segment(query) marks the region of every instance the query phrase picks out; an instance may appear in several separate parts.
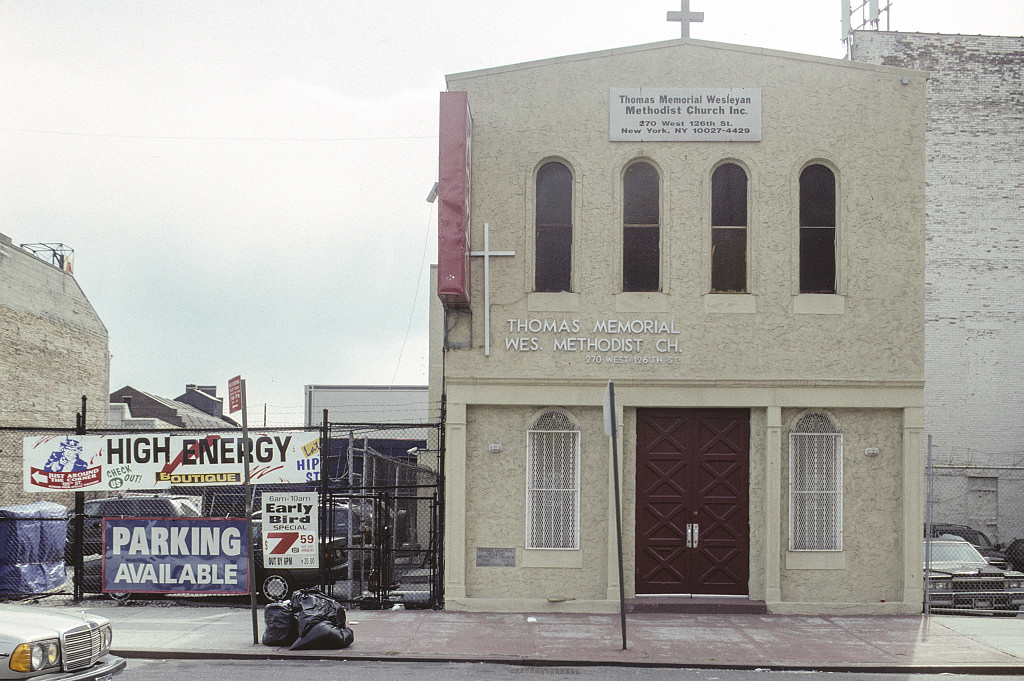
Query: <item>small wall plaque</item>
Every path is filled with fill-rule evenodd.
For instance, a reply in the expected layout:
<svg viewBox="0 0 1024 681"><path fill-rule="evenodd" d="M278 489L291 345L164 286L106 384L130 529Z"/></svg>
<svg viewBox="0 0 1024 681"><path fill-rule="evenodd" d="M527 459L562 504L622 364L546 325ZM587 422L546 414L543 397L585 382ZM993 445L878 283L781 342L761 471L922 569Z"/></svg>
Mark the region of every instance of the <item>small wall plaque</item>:
<svg viewBox="0 0 1024 681"><path fill-rule="evenodd" d="M515 567L516 563L516 549L512 548L490 548L478 547L476 550L476 567Z"/></svg>

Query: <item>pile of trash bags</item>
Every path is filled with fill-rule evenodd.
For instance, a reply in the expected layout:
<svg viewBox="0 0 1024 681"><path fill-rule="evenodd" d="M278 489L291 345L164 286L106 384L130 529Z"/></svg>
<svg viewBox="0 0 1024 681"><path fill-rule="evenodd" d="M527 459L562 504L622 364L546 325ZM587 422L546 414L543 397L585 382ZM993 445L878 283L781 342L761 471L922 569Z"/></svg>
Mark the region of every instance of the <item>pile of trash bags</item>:
<svg viewBox="0 0 1024 681"><path fill-rule="evenodd" d="M263 645L278 647L289 646L290 650L340 649L351 645L354 639L353 631L346 626L346 613L340 603L326 595L315 587L294 592L290 601L282 601L268 604L265 609L266 628L262 641Z"/></svg>

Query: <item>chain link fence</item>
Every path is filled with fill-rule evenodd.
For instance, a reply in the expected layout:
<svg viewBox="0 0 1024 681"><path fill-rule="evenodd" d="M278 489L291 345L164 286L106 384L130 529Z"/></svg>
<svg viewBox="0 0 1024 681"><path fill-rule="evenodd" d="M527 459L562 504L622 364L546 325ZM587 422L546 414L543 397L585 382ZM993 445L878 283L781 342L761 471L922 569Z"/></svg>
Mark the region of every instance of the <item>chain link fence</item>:
<svg viewBox="0 0 1024 681"><path fill-rule="evenodd" d="M961 613L1018 616L1024 601L1024 580L1004 570L1024 572L1024 451L985 453L968 449L945 447L928 442L926 481L925 536L934 539L926 544L925 559L930 567L925 608L934 613ZM984 560L981 569L968 569L962 562L978 555ZM975 552L964 553L963 541L973 546Z"/></svg>
<svg viewBox="0 0 1024 681"><path fill-rule="evenodd" d="M366 607L389 607L398 602L410 607L440 607L440 457L438 425L329 425L325 428L250 430L251 467L257 480L274 479L276 459L260 457L260 442L269 453L279 446L283 462L287 435L298 433L310 441L301 453L291 455L292 474L287 483L253 483L247 500L239 473L186 474L174 450L183 437L204 461L239 463L243 445L241 431L134 431L0 428L0 600L32 600L58 604L110 597L123 601L182 595L220 597L239 592L229 578L250 573L243 561L224 560L223 555L253 554L252 578L263 601L287 598L294 589L316 586L339 599ZM317 534L293 534L317 543L315 567L291 564L291 557L264 557L272 531L263 537L264 521L272 523L284 518L264 517L264 497L270 494L315 494L318 513L289 516L288 521L318 518ZM93 471L104 480L105 491L26 490L25 476L42 476L71 487L77 476L91 476ZM171 556L205 552L220 558L185 568L170 559L129 566L112 560L112 542L118 553ZM159 461L173 484L146 487L152 468L123 462ZM173 595L158 588L118 590L118 583L162 583L177 582ZM253 511L250 551L240 551L249 503ZM26 451L45 442L40 465L25 465ZM124 489L109 489L114 478ZM103 456L97 455L97 440L102 442Z"/></svg>

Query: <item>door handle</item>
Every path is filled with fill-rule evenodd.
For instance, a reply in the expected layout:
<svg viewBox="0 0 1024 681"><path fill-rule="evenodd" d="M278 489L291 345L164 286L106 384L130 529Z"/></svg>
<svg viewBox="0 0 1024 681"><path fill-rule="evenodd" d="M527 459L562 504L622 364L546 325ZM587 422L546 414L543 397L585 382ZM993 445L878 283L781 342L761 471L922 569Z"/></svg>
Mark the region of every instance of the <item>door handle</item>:
<svg viewBox="0 0 1024 681"><path fill-rule="evenodd" d="M686 529L686 546L689 548L697 548L699 543L699 524L694 523L692 524L687 524Z"/></svg>

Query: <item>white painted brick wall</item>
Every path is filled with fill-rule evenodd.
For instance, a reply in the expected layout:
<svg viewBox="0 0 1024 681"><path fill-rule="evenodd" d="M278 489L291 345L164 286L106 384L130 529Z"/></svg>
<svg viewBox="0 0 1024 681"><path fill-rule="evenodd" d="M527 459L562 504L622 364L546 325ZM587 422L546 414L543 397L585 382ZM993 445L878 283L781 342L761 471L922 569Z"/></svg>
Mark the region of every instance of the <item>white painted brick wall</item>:
<svg viewBox="0 0 1024 681"><path fill-rule="evenodd" d="M857 61L931 71L927 94L927 192L925 425L937 454L966 461L978 453L1024 453L1024 224L1024 38L875 32L858 32L853 41L853 58Z"/></svg>

